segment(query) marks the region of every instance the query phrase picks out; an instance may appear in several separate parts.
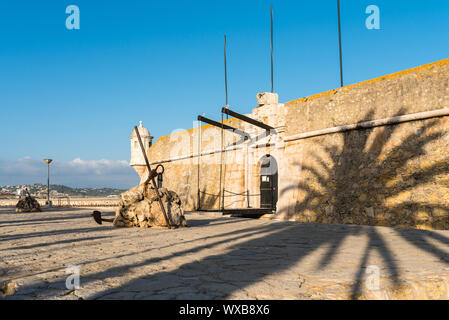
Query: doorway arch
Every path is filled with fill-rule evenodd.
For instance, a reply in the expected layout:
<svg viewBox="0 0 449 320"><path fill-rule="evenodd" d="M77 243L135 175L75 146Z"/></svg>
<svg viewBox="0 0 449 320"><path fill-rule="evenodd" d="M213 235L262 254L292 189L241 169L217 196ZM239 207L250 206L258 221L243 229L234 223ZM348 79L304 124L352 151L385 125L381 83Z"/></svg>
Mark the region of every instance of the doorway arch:
<svg viewBox="0 0 449 320"><path fill-rule="evenodd" d="M278 167L277 162L275 158L269 154L267 154L260 159L260 208L268 208L276 210L276 206L278 199Z"/></svg>

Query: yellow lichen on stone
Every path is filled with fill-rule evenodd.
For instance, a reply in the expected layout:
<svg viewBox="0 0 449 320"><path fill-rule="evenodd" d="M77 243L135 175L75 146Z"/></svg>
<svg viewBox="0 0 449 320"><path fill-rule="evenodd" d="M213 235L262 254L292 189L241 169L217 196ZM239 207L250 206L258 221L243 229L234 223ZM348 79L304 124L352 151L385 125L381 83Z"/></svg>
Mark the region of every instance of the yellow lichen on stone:
<svg viewBox="0 0 449 320"><path fill-rule="evenodd" d="M433 230L432 226L428 224L418 224L420 225L416 225L415 228L419 230L429 230L429 231Z"/></svg>
<svg viewBox="0 0 449 320"><path fill-rule="evenodd" d="M421 169L423 170L427 170L431 168L432 168L433 164L433 162L428 160L422 160L420 164Z"/></svg>
<svg viewBox="0 0 449 320"><path fill-rule="evenodd" d="M416 220L421 222L422 221L427 221L431 220L431 217L428 212L424 211L418 211L415 216L415 218Z"/></svg>
<svg viewBox="0 0 449 320"><path fill-rule="evenodd" d="M361 202L362 203L366 201L367 199L367 195L365 194L361 194L358 199L360 203Z"/></svg>

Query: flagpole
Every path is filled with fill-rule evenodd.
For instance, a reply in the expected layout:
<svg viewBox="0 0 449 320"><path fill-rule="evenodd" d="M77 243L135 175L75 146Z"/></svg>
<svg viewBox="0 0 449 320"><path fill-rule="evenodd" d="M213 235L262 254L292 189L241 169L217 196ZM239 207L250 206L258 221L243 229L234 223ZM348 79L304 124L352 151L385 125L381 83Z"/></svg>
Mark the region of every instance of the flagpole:
<svg viewBox="0 0 449 320"><path fill-rule="evenodd" d="M274 91L273 78L273 6L271 6L271 93L275 92Z"/></svg>
<svg viewBox="0 0 449 320"><path fill-rule="evenodd" d="M226 44L226 35L224 35L224 64L225 82L225 92L226 108L228 105L228 99L227 82L227 61Z"/></svg>
<svg viewBox="0 0 449 320"><path fill-rule="evenodd" d="M339 42L339 46L340 64L340 83L342 88L344 86L343 75L343 65L342 50L342 46L341 27L341 23L340 4L340 0L337 0L338 18L338 24Z"/></svg>

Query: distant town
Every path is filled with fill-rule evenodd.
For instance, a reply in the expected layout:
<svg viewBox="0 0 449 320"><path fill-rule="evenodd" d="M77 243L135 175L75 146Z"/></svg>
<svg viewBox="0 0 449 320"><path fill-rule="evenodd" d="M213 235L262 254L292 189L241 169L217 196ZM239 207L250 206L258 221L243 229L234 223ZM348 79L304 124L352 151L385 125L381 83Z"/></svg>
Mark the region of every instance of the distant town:
<svg viewBox="0 0 449 320"><path fill-rule="evenodd" d="M121 189L107 188L73 188L62 185L50 185L50 195L52 198L71 197L115 197L125 191ZM32 185L16 185L12 186L8 185L4 186L0 186L0 197L5 198L16 197L26 195L28 191L33 197L40 198L47 198L47 185L39 184L34 184Z"/></svg>

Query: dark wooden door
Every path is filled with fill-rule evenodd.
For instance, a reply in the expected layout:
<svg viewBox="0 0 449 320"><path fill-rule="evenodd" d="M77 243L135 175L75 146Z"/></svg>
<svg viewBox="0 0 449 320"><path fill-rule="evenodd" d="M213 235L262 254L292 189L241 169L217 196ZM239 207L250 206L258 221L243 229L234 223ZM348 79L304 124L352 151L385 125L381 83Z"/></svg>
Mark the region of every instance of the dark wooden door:
<svg viewBox="0 0 449 320"><path fill-rule="evenodd" d="M271 175L261 175L260 178L260 184L261 204L261 208L274 208L274 195L273 176Z"/></svg>
<svg viewBox="0 0 449 320"><path fill-rule="evenodd" d="M277 164L276 160L269 154L261 158L260 179L260 192L261 198L260 208L266 208L276 210L276 206L278 198L278 171Z"/></svg>

